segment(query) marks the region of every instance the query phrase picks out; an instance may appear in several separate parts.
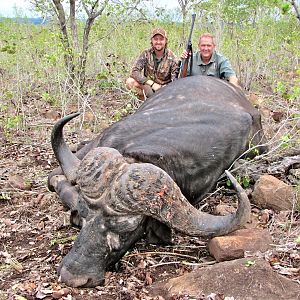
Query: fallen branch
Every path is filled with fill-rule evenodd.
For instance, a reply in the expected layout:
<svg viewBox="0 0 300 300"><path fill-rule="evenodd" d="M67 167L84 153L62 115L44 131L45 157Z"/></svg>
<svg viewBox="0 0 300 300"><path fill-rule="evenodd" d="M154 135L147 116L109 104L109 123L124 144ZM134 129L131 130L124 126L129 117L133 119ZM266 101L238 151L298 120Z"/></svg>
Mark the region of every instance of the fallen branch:
<svg viewBox="0 0 300 300"><path fill-rule="evenodd" d="M199 258L192 256L178 253L166 252L138 252L140 253L135 253L129 254L125 256L124 257L124 258L138 256L145 256L162 255L173 256L186 258L194 260L199 261Z"/></svg>
<svg viewBox="0 0 300 300"><path fill-rule="evenodd" d="M193 266L201 267L209 265L212 265L217 263L216 261L212 261L200 263L191 263L183 261L174 261L170 262L167 262L156 264L149 267L152 268L161 266L173 264L179 264L189 266L191 266L195 267Z"/></svg>

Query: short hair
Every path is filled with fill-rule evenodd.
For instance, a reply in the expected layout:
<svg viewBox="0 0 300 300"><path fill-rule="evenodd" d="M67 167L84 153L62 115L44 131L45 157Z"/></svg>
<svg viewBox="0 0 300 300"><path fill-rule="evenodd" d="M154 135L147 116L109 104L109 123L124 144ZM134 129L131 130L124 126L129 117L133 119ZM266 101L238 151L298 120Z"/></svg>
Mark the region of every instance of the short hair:
<svg viewBox="0 0 300 300"><path fill-rule="evenodd" d="M206 32L207 33L203 33L200 37L199 40L199 44L201 40L203 38L211 38L214 45L216 45L214 36L210 33Z"/></svg>

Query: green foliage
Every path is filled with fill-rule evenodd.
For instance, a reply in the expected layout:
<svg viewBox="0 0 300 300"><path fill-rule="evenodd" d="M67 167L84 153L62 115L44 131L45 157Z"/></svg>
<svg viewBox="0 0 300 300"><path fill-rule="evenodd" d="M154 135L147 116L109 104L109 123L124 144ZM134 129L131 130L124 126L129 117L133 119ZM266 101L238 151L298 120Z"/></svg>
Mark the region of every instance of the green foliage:
<svg viewBox="0 0 300 300"><path fill-rule="evenodd" d="M1 52L7 52L9 54L15 54L16 52L16 44L14 43L10 44L6 41L5 40L6 44L0 49Z"/></svg>
<svg viewBox="0 0 300 300"><path fill-rule="evenodd" d="M15 114L11 114L9 108L9 101L10 101L15 97L15 93L13 91L7 90L8 91L4 91L2 98L3 100L0 104L0 114L5 116L0 120L0 124L4 129L4 133L8 136L10 131L17 128L21 124L23 120L22 116L16 113Z"/></svg>
<svg viewBox="0 0 300 300"><path fill-rule="evenodd" d="M242 186L245 188L249 187L250 185L251 180L249 176L243 176L241 179Z"/></svg>
<svg viewBox="0 0 300 300"><path fill-rule="evenodd" d="M300 96L300 69L299 64L300 50L299 46L300 34L298 21L292 10L287 8L287 2L282 0L265 0L261 1L247 0L228 0L222 1L209 0L205 1L191 1L191 7L187 14L185 28L188 28L192 9L197 15L192 41L196 51L199 35L205 31L211 31L217 38L217 49L230 59L243 85L250 90L260 90L268 83L277 94L290 102L297 103ZM87 58L87 73L89 78L97 78L99 89L119 88L123 86L124 80L129 74L132 63L143 49L150 47L150 32L155 27L164 27L168 33L168 45L179 57L183 49L187 33L183 37L183 24L178 21L178 9L172 13L165 9L154 9L151 13L142 6L142 16L137 9L133 14L129 15L124 7L131 2L125 0L125 6L110 3L101 16L96 19L90 34L89 54ZM0 23L0 55L1 69L8 71L8 76L17 77L22 84L23 92L30 91L32 81L44 86L47 93L42 93L42 98L51 105L64 105L66 96L62 89L68 77L64 62L64 55L71 53L65 50L61 40L61 35L56 23L51 20L43 26L13 23L8 20ZM84 22L77 20L79 41L83 38ZM285 75L292 71L297 73L292 80ZM79 54L74 50L73 57L78 58ZM52 96L61 93L60 97ZM285 4L286 8L282 9Z"/></svg>
<svg viewBox="0 0 300 300"><path fill-rule="evenodd" d="M15 95L13 91L5 91L4 95L4 99L9 100L13 99L13 98Z"/></svg>
<svg viewBox="0 0 300 300"><path fill-rule="evenodd" d="M289 12L290 8L290 4L288 3L283 3L281 6L281 10L283 14L287 14Z"/></svg>
<svg viewBox="0 0 300 300"><path fill-rule="evenodd" d="M7 138L9 138L11 134L11 131L16 129L21 126L19 125L22 123L23 119L21 115L9 115L11 114L7 113L8 109L8 106L4 104L0 104L0 111L2 112L6 112L3 118L1 119L0 120L0 126L4 129L4 133Z"/></svg>
<svg viewBox="0 0 300 300"><path fill-rule="evenodd" d="M247 175L243 176L236 176L236 179L242 187L247 188L250 186L251 182L251 180L249 176ZM232 184L230 180L228 179L227 178L226 185L230 187L231 185L232 187Z"/></svg>
<svg viewBox="0 0 300 300"><path fill-rule="evenodd" d="M291 102L296 100L299 99L300 95L300 77L297 71L297 77L294 79L290 79L283 81L279 81L278 80L277 85L274 90L277 94L278 94L283 98Z"/></svg>
<svg viewBox="0 0 300 300"><path fill-rule="evenodd" d="M281 94L282 95L286 94L286 91L287 89L284 83L280 81L278 82L277 83L277 87L275 89L276 92Z"/></svg>
<svg viewBox="0 0 300 300"><path fill-rule="evenodd" d="M77 237L76 235L74 236L67 237L63 238L60 238L54 239L50 241L50 245L53 246L57 244L65 244L69 242L75 241Z"/></svg>
<svg viewBox="0 0 300 300"><path fill-rule="evenodd" d="M56 99L47 92L43 92L41 95L41 96L43 100L51 105L52 105L54 106L58 104L57 103Z"/></svg>
<svg viewBox="0 0 300 300"><path fill-rule="evenodd" d="M249 260L245 263L246 268L247 267L250 267L254 265L255 265L255 261Z"/></svg>
<svg viewBox="0 0 300 300"><path fill-rule="evenodd" d="M15 115L17 116L7 116L6 119L4 126L4 128L9 130L12 129L16 128L20 123L22 121L22 117L19 115Z"/></svg>
<svg viewBox="0 0 300 300"><path fill-rule="evenodd" d="M125 116L132 113L134 110L133 106L131 105L133 104L128 103L125 107L120 110L116 111L113 117L114 121L118 121L120 120Z"/></svg>
<svg viewBox="0 0 300 300"><path fill-rule="evenodd" d="M280 141L281 139L281 146L284 150L285 149L289 148L291 139L290 134L286 134L282 136L281 135Z"/></svg>

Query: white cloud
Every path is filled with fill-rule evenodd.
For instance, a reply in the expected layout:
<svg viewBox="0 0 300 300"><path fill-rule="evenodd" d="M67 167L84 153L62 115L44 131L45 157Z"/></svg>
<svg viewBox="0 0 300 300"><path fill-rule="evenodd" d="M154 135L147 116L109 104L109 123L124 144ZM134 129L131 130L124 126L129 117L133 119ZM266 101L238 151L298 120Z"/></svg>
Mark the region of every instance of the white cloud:
<svg viewBox="0 0 300 300"><path fill-rule="evenodd" d="M30 16L32 10L30 9L31 7L30 2L25 0L14 0L10 1L4 0L0 0L0 15L6 17L11 17L15 16L17 12L27 14L25 15Z"/></svg>
<svg viewBox="0 0 300 300"><path fill-rule="evenodd" d="M16 12L18 14L24 14L30 17L31 16L35 15L33 11L32 12L32 7L29 1L30 0L0 0L0 16L8 17L12 17L16 16ZM155 6L166 7L170 9L177 7L178 7L178 1L174 0L153 0L153 2Z"/></svg>
<svg viewBox="0 0 300 300"><path fill-rule="evenodd" d="M155 5L158 5L162 7L166 6L168 8L174 8L179 6L178 1L174 0L155 0L153 1Z"/></svg>

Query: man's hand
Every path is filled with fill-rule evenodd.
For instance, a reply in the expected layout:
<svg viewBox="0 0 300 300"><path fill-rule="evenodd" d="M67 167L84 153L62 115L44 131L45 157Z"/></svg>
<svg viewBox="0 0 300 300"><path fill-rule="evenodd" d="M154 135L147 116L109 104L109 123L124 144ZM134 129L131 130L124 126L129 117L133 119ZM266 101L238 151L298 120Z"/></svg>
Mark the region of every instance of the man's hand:
<svg viewBox="0 0 300 300"><path fill-rule="evenodd" d="M163 86L159 84L154 82L153 80L147 80L145 84L149 85L152 89L154 91L160 90L159 89Z"/></svg>
<svg viewBox="0 0 300 300"><path fill-rule="evenodd" d="M189 52L186 50L184 50L181 56L181 59L184 59L189 58L187 57L191 55L191 52Z"/></svg>
<svg viewBox="0 0 300 300"><path fill-rule="evenodd" d="M238 78L234 75L233 75L229 77L228 80L228 81L241 89L243 88L240 86Z"/></svg>
<svg viewBox="0 0 300 300"><path fill-rule="evenodd" d="M153 91L155 91L155 92L161 88L162 86L160 84L156 83L155 82L152 86Z"/></svg>

